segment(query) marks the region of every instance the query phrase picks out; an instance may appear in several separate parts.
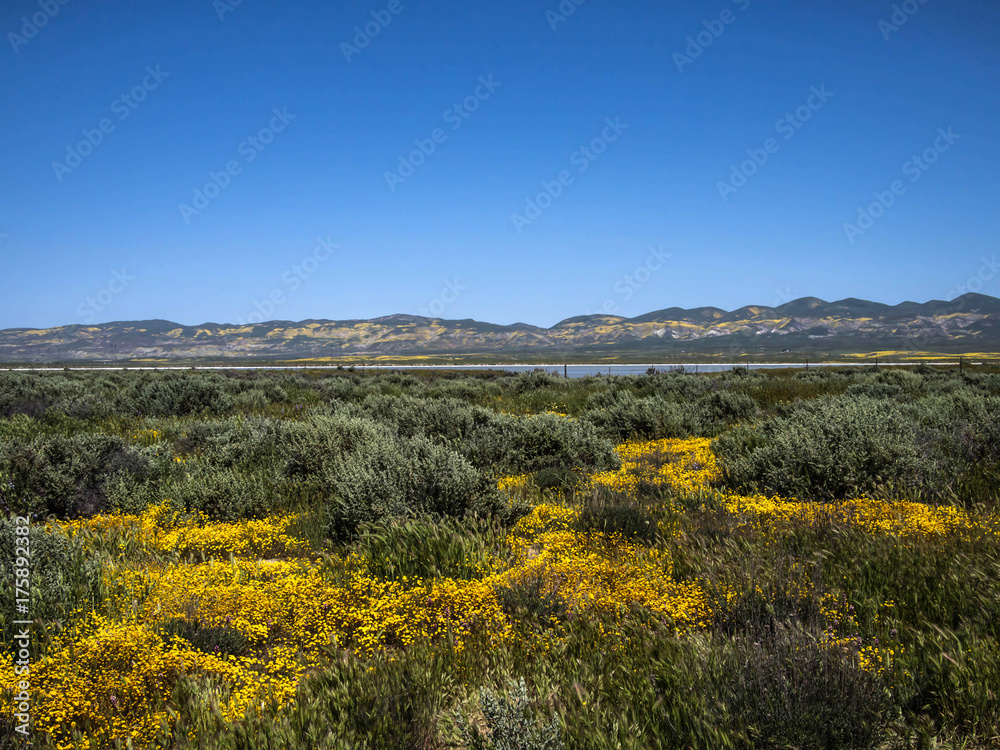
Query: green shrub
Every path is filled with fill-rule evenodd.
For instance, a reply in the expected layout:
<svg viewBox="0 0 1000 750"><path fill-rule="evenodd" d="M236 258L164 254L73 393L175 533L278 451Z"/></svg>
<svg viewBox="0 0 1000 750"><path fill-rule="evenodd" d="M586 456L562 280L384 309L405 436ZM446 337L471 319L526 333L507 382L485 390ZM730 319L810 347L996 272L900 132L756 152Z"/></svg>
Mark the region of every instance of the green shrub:
<svg viewBox="0 0 1000 750"><path fill-rule="evenodd" d="M174 442L177 452L183 455L195 454L204 462L220 467L227 467L250 471L279 466L283 461L282 446L286 439L286 425L277 420L261 417L232 417L222 420L206 420L185 424L181 432L175 436Z"/></svg>
<svg viewBox="0 0 1000 750"><path fill-rule="evenodd" d="M61 435L40 435L29 441L13 440L0 443L0 471L7 475L11 494L16 500L16 506L10 509L20 513L51 514L61 518L90 515L105 509L108 503L108 484L118 478L124 477L138 483L146 481L153 475L153 468L147 455L128 446L121 438L100 433L84 434L66 437Z"/></svg>
<svg viewBox="0 0 1000 750"><path fill-rule="evenodd" d="M750 418L757 410L757 402L750 396L730 390L721 390L713 393L707 400L707 406L711 419L723 422L740 421Z"/></svg>
<svg viewBox="0 0 1000 750"><path fill-rule="evenodd" d="M585 421L545 413L527 417L497 416L490 422L477 427L461 450L477 466L501 474L533 473L546 468L572 468L590 471L599 471L617 468L620 464L611 441L600 435L593 425Z"/></svg>
<svg viewBox="0 0 1000 750"><path fill-rule="evenodd" d="M181 374L144 373L135 374L120 397L117 412L150 417L181 416L206 412L217 414L225 413L232 408L232 398L226 391L224 378L218 375L201 373L195 376Z"/></svg>
<svg viewBox="0 0 1000 750"><path fill-rule="evenodd" d="M213 520L230 522L244 519L261 518L270 514L278 504L279 481L277 477L264 473L248 473L232 469L207 466L197 466L183 477L166 484L162 491L164 496L186 512L202 512Z"/></svg>
<svg viewBox="0 0 1000 750"><path fill-rule="evenodd" d="M713 441L713 449L719 459L725 480L731 486L745 491L816 500L846 499L879 492L901 492L908 488L926 485L934 481L933 470L917 449L913 421L898 405L865 397L846 399L824 397L802 404L789 415L751 424L742 424Z"/></svg>
<svg viewBox="0 0 1000 750"><path fill-rule="evenodd" d="M566 746L563 740L558 716L554 716L548 725L539 726L529 710L530 703L525 682L522 677L518 682L511 682L506 692L495 692L487 688L481 689L480 700L487 729L485 733L477 726L460 716L459 725L470 750L564 750Z"/></svg>
<svg viewBox="0 0 1000 750"><path fill-rule="evenodd" d="M492 481L457 453L420 435L404 440L372 420L330 415L294 425L290 430L285 472L290 476L312 482L329 495L331 534L337 539L352 534L359 524L389 518L426 514L461 516L473 511L483 514L504 513L506 507Z"/></svg>
<svg viewBox="0 0 1000 750"><path fill-rule="evenodd" d="M420 434L431 437L438 437L448 441L464 441L477 426L489 423L494 415L489 410L466 403L457 399L418 399L411 396L389 396L379 395L367 399L361 406L366 416L376 421L395 425L397 434L403 437L410 437Z"/></svg>
<svg viewBox="0 0 1000 750"><path fill-rule="evenodd" d="M620 391L611 400L606 396L587 402L590 408L586 414L586 420L595 425L600 432L619 442L632 438L658 439L663 438L682 438L714 431L704 407L694 402L669 402L661 396L637 398L627 391Z"/></svg>
<svg viewBox="0 0 1000 750"><path fill-rule="evenodd" d="M882 382L874 382L872 383L860 383L849 386L844 393L845 397L852 398L860 397L873 398L897 398L903 394L903 389L898 385Z"/></svg>

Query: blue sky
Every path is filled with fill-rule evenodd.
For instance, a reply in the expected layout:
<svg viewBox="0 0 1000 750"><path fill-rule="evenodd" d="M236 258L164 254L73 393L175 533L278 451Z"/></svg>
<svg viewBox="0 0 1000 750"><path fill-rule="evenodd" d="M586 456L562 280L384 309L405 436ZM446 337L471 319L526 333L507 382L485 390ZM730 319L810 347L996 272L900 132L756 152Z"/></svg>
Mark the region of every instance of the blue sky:
<svg viewBox="0 0 1000 750"><path fill-rule="evenodd" d="M399 313L549 325L573 315L604 310L630 316L670 306L773 304L802 296L867 298L889 303L951 298L965 289L1000 296L995 259L1000 231L1000 5L984 0L828 1L692 0L685 2L466 2L193 0L139 3L64 0L4 0L0 21L0 250L3 263L0 328L163 318L185 323L364 318Z"/></svg>

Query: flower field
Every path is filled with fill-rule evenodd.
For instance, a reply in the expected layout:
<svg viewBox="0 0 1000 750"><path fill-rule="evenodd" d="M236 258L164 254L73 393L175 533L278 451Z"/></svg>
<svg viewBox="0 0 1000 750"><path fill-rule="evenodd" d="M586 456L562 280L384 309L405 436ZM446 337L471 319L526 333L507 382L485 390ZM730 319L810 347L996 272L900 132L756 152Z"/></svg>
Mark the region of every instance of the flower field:
<svg viewBox="0 0 1000 750"><path fill-rule="evenodd" d="M748 466L795 425L778 377L635 379L619 383L512 382L481 396L470 381L407 383L406 394L386 375L353 382L365 390L334 414L320 402L283 413L277 396L261 412L226 421L205 414L64 422L7 417L3 441L51 457L56 440L99 440L115 466L148 465L141 471L103 468L104 507L93 513L51 511L66 501L38 484L49 511L30 509L35 620L30 671L32 739L36 747L609 748L848 748L997 747L1000 739L1000 519L982 460L969 472L941 460L941 472L953 472L952 495L927 496L931 482L912 484L912 499L899 489L911 466L905 454L878 468L888 489L821 499L775 491L817 476L771 462L748 483ZM680 416L647 415L641 388L679 388L678 409L688 409L691 388L704 389L706 422L674 437ZM0 653L1 715L17 714L14 649ZM31 478L18 473L12 447L3 459L4 503L22 501ZM994 449L968 416L962 426L965 451ZM997 400L985 375L978 397L990 416ZM727 436L755 428L738 456ZM417 391L445 387L473 404ZM635 424L624 440L620 425L631 407ZM799 400L807 410L822 397L809 390ZM388 435L368 428L379 421L395 425ZM9 644L13 627L9 606L3 623ZM498 710L511 720L491 724Z"/></svg>

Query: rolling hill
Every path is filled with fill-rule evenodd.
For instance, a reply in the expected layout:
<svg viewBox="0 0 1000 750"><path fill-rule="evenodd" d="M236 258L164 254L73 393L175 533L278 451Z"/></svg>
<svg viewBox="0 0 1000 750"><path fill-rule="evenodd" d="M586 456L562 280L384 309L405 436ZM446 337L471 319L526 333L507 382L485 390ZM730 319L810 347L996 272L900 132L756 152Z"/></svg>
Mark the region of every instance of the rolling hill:
<svg viewBox="0 0 1000 750"><path fill-rule="evenodd" d="M448 320L400 314L365 320L270 321L254 325L208 324L188 326L162 320L62 326L44 329L17 328L0 330L0 361L10 363L164 362L333 360L342 362L400 360L508 362L629 360L658 361L696 356L798 359L869 353L951 354L1000 352L1000 298L968 293L951 301L906 302L893 306L851 298L830 303L810 296L775 307L750 305L730 312L710 306L688 310L672 307L631 318L597 315L571 317L549 328L524 324L500 325L470 320Z"/></svg>

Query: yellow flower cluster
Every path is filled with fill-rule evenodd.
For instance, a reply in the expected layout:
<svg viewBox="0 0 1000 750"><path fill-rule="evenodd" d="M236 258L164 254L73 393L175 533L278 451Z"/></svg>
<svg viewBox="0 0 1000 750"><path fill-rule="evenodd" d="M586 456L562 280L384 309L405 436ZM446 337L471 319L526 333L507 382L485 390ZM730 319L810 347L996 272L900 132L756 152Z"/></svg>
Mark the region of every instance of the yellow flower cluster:
<svg viewBox="0 0 1000 750"><path fill-rule="evenodd" d="M862 498L833 503L819 503L759 495L750 496L717 491L727 510L757 528L773 530L776 526L793 522L813 524L835 522L852 526L869 533L902 536L935 536L970 530L979 526L964 511L952 506L930 506L923 503L900 501L893 502ZM619 471L595 474L591 478L591 486L601 486L624 492L634 492L641 482L667 485L681 492L711 491L721 474L707 437L685 440L666 440L626 443L616 449L623 462Z"/></svg>
<svg viewBox="0 0 1000 750"><path fill-rule="evenodd" d="M498 478L498 489L502 492L513 494L524 491L532 485L532 475L528 474L511 476L506 476Z"/></svg>
<svg viewBox="0 0 1000 750"><path fill-rule="evenodd" d="M460 650L463 635L481 627L501 634L504 629L503 617L488 581L458 581L450 579L385 581L368 576L360 560L353 558L339 581L325 580L319 567L311 563L283 561L241 561L173 565L153 571L137 570L118 574L125 596L146 592L138 618L152 622L169 613L195 612L203 623L217 627L230 624L256 645L263 646L276 642L302 651L305 663L316 664L322 648L330 645L353 646L356 652L370 654L389 646L405 646L424 638L437 639L451 632Z"/></svg>
<svg viewBox="0 0 1000 750"><path fill-rule="evenodd" d="M115 538L120 548L143 546L159 552L176 552L183 554L202 552L207 556L276 556L300 553L307 547L306 543L289 532L298 519L298 515L286 515L232 523L213 522L202 513L184 514L174 508L167 502L150 508L140 515L100 515L87 519L55 522L67 535L73 536L83 530L100 535L105 539Z"/></svg>
<svg viewBox="0 0 1000 750"><path fill-rule="evenodd" d="M777 497L727 495L724 500L728 511L745 519L747 523L756 527L773 529L792 522L804 522L812 525L831 523L849 525L869 533L904 537L945 535L972 529L977 525L965 512L952 506L933 507L922 503L901 501L891 502L863 498L834 503L803 502Z"/></svg>
<svg viewBox="0 0 1000 750"><path fill-rule="evenodd" d="M116 622L92 613L71 635L61 634L54 638L48 655L32 665L32 687L37 691L33 711L34 731L51 735L57 749L107 747L112 739L129 740L138 745L151 740L161 727L169 722L167 707L173 687L181 676L199 674L212 687L224 716L233 721L264 698L272 696L285 703L292 698L302 670L293 659L294 651L275 647L267 661L203 653L178 637L166 638L147 625L136 621ZM11 689L15 682L10 654L0 654L0 689ZM82 741L73 742L74 730L83 736Z"/></svg>
<svg viewBox="0 0 1000 750"><path fill-rule="evenodd" d="M710 610L707 596L700 585L675 582L672 578L672 562L667 553L624 541L619 535L605 536L596 532L587 533L573 530L571 525L578 515L578 510L543 504L519 522L509 537L515 553L516 565L496 578L506 584L538 579L544 581L550 590L556 590L571 605L613 614L625 612L630 604L638 604L663 617L672 620L678 629L706 625Z"/></svg>
<svg viewBox="0 0 1000 750"><path fill-rule="evenodd" d="M686 440L670 439L651 441L631 441L617 447L616 452L623 462L619 470L597 473L590 478L590 487L603 487L625 493L634 493L642 482L669 486L680 492L695 492L706 488L718 479L719 473L710 445L711 440L695 438Z"/></svg>

